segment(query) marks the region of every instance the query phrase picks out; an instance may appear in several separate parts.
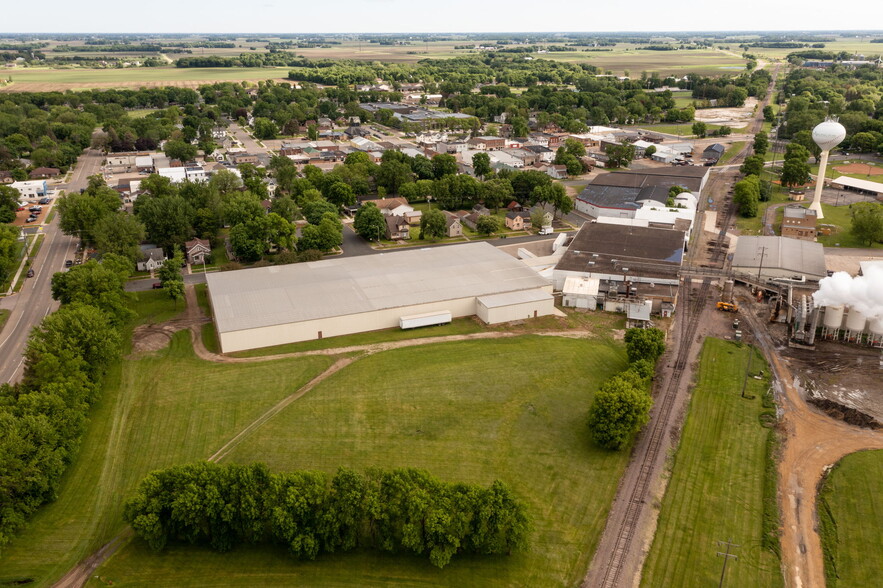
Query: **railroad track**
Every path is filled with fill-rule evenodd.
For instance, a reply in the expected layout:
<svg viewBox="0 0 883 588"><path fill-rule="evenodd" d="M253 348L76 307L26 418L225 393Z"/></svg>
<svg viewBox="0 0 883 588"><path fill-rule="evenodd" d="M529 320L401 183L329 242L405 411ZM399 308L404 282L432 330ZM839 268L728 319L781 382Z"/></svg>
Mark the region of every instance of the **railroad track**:
<svg viewBox="0 0 883 588"><path fill-rule="evenodd" d="M602 585L606 588L615 588L619 586L625 557L629 552L638 527L638 523L645 504L644 498L648 495L649 487L653 479L653 466L659 455L680 384L688 363L693 341L711 285L711 278L704 278L698 294L691 296L691 287L684 283L680 301L682 321L678 350L670 377L658 399L660 405L658 413L652 422L648 448L642 459L638 479L631 493L623 522L618 531L611 560L605 571Z"/></svg>

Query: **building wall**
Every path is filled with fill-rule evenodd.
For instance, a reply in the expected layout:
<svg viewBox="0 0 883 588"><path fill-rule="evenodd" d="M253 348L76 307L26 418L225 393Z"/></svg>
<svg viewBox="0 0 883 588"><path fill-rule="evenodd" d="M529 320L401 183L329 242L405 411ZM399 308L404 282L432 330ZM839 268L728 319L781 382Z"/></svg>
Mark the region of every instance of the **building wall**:
<svg viewBox="0 0 883 588"><path fill-rule="evenodd" d="M433 312L450 311L454 318L476 315L476 298L472 296L467 298L387 309L364 313L326 318L218 334L222 352L226 353L295 342L319 339L320 331L322 338L399 327L399 318L405 316Z"/></svg>
<svg viewBox="0 0 883 588"><path fill-rule="evenodd" d="M595 310L597 307L597 297L593 295L567 294L563 296L562 302L563 306L580 309L591 310Z"/></svg>
<svg viewBox="0 0 883 588"><path fill-rule="evenodd" d="M554 298L540 301L529 302L500 307L488 308L478 300L477 305L477 316L483 321L488 324L497 324L517 320L521 320L538 316L546 316L554 313Z"/></svg>
<svg viewBox="0 0 883 588"><path fill-rule="evenodd" d="M616 209L600 207L580 199L575 199L575 207L577 211L587 214L595 218L602 216L624 218L634 218L635 214L635 210L620 209Z"/></svg>

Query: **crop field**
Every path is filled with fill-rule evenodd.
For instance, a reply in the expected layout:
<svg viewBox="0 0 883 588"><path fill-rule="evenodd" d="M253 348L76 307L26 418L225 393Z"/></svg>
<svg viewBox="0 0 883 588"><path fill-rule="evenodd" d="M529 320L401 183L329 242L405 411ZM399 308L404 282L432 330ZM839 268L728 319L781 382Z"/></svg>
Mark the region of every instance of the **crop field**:
<svg viewBox="0 0 883 588"><path fill-rule="evenodd" d="M613 495L630 453L602 451L591 444L585 420L592 395L600 382L625 366L623 347L617 342L530 336L445 343L382 352L359 360L333 375L248 436L224 461L239 463L263 461L275 472L300 468L333 472L340 466L362 470L372 466L425 468L443 480L485 483L501 478L527 503L534 527L529 551L501 558L458 556L442 571L421 558L364 551L320 556L314 561L294 561L283 549L264 546L217 554L206 549L175 544L159 555L150 551L142 540L133 540L103 565L90 585L174 586L367 586L388 585L497 586L559 586L576 584L583 575L600 536ZM216 378L213 383L234 397L247 396L239 383ZM175 394L183 385L172 377L153 387L163 394ZM174 353L186 355L187 350L179 347Z"/></svg>
<svg viewBox="0 0 883 588"><path fill-rule="evenodd" d="M26 68L0 69L0 78L5 79L11 77L14 83L0 88L0 92L25 91L45 91L75 89L102 88L180 86L191 87L223 81L253 81L286 78L290 68L189 68L159 67L155 68L94 69L74 69Z"/></svg>
<svg viewBox="0 0 883 588"><path fill-rule="evenodd" d="M834 42L824 42L825 47L821 50L835 52L846 51L851 54L861 54L867 57L874 55L879 55L883 54L883 44L869 42L873 37L867 36L853 37L835 37ZM763 58L784 59L788 54L797 51L801 49L756 48L749 48L748 52ZM734 42L731 44L735 47L738 43ZM740 49L735 48L736 52Z"/></svg>
<svg viewBox="0 0 883 588"><path fill-rule="evenodd" d="M221 365L196 360L187 333L177 333L170 347L147 357L130 358L111 369L102 398L89 414L90 424L78 456L63 479L56 501L43 507L31 521L26 530L0 551L0 585L32 579L31 586L48 586L123 529L121 515L124 498L147 472L171 465L206 458L265 411L331 365L332 357L316 357L243 365ZM143 320L163 321L177 314L170 300L153 292L138 294L143 300L135 305Z"/></svg>
<svg viewBox="0 0 883 588"><path fill-rule="evenodd" d="M876 555L883 544L883 450L855 453L842 459L829 474L820 492L819 505L820 532L826 559L826 575L828 588L871 586L878 585L883 572L883 560Z"/></svg>
<svg viewBox="0 0 883 588"><path fill-rule="evenodd" d="M768 375L758 380L748 377L745 393L751 399L740 397L750 354L753 355L750 374L755 375L762 369L768 374L767 365L760 354L749 346L708 338L702 350L697 384L693 391L688 414L661 509L655 537L643 571L642 587L673 586L684 587L717 586L724 560L716 554L725 550L716 542L729 540L740 546L730 551L739 557L729 562L725 580L726 586L777 587L783 585L779 559L761 544L764 528L765 504L776 512L775 469L768 458L768 441L774 430L762 425L762 414L774 412L763 406L763 397L769 386ZM773 481L771 486L765 486L767 470Z"/></svg>

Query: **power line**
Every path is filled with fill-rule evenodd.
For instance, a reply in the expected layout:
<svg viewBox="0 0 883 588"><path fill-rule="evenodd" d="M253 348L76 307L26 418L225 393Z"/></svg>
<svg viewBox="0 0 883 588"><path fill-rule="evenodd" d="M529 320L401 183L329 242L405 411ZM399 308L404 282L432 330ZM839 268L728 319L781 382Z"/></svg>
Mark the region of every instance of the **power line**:
<svg viewBox="0 0 883 588"><path fill-rule="evenodd" d="M734 544L729 540L725 541L719 541L717 542L719 546L723 544L727 546L725 552L717 552L717 556L722 556L724 559L721 576L719 584L719 588L723 587L728 560L731 558L738 560L738 556L730 553L730 548L737 548L742 546Z"/></svg>

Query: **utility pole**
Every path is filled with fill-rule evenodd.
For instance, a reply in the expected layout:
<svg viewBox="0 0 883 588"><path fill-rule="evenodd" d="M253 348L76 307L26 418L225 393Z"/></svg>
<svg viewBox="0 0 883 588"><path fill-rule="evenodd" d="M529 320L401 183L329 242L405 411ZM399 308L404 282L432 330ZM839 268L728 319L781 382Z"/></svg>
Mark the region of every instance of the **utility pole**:
<svg viewBox="0 0 883 588"><path fill-rule="evenodd" d="M729 540L727 541L718 541L719 546L723 544L726 545L726 551L723 553L717 551L717 556L721 556L724 557L722 572L719 584L719 588L722 588L724 584L724 580L727 567L728 560L731 558L738 560L738 556L730 553L730 548L737 548L741 546L734 544Z"/></svg>
<svg viewBox="0 0 883 588"><path fill-rule="evenodd" d="M767 246L762 246L758 248L761 253L760 262L758 272L757 280L759 285L761 282L761 275L765 253L767 249Z"/></svg>

